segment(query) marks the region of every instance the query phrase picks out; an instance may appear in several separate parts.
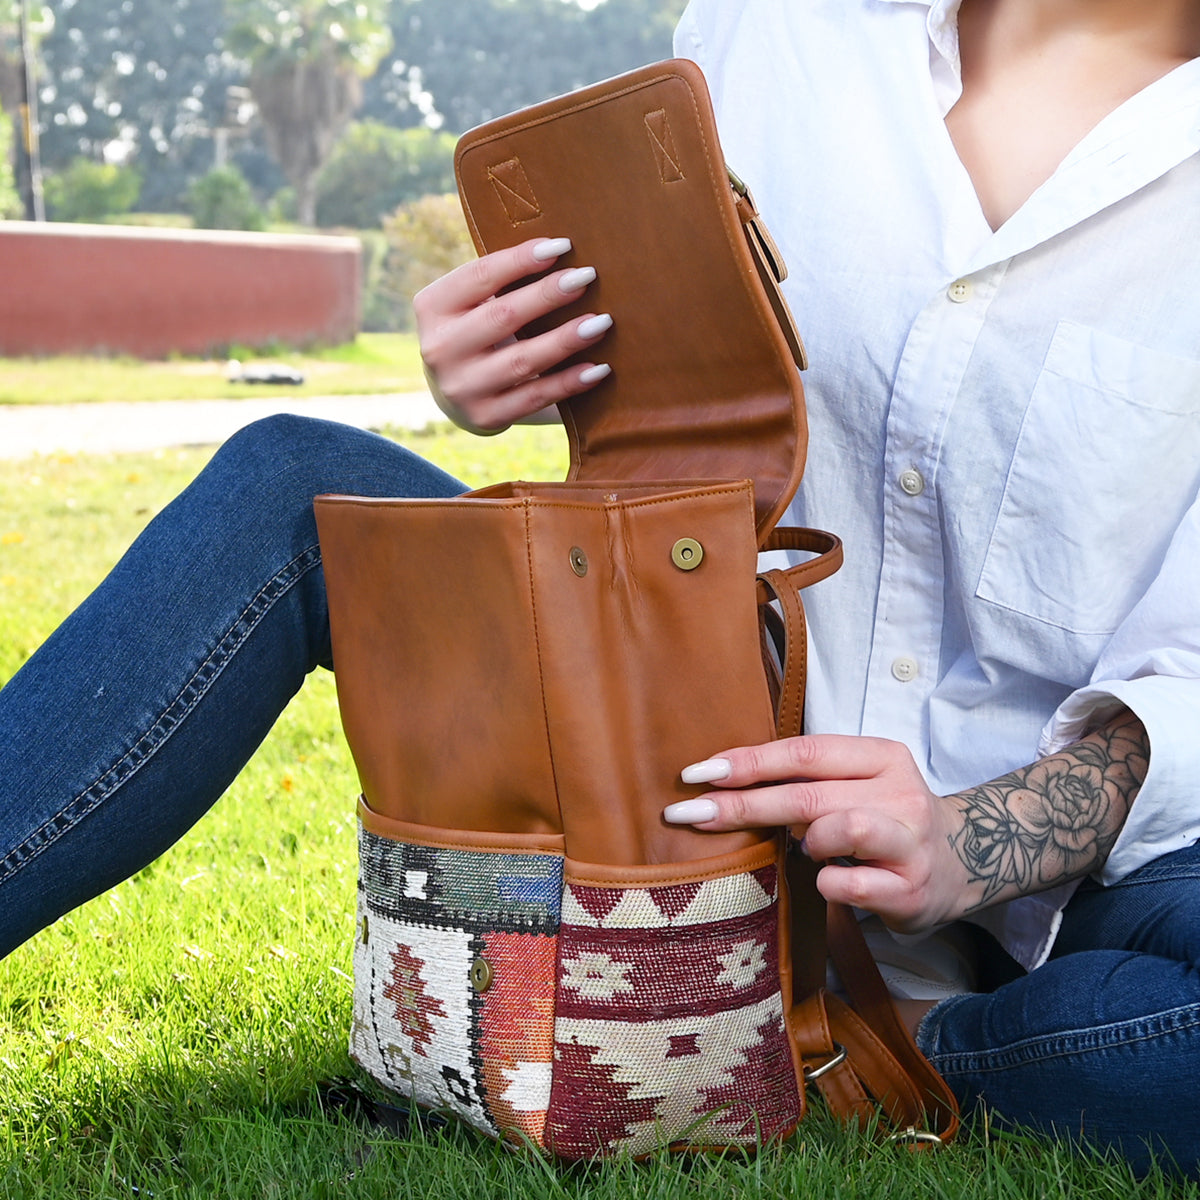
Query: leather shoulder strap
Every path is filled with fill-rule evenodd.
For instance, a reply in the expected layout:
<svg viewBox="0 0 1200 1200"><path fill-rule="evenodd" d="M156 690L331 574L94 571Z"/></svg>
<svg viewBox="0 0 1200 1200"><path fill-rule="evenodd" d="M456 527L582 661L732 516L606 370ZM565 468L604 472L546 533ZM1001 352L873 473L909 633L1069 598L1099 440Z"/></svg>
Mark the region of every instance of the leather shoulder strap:
<svg viewBox="0 0 1200 1200"><path fill-rule="evenodd" d="M827 946L853 1007L819 989L794 1006L789 1015L789 1027L804 1064L805 1079L817 1086L831 1110L841 1118L867 1124L881 1108L900 1137L915 1146L948 1142L955 1136L959 1123L957 1103L947 1084L920 1051L900 1017L865 942L853 911L843 905L827 905ZM803 551L816 556L792 567L767 571L758 576L758 598L764 614L764 629L781 625L778 665L763 651L777 704L777 736L797 736L802 730L808 635L800 589L831 575L842 565L843 545L834 535L818 530L790 527L773 529L762 548Z"/></svg>
<svg viewBox="0 0 1200 1200"><path fill-rule="evenodd" d="M828 950L853 1006L852 1018L869 1029L886 1056L881 1058L849 1028L848 1022L841 1022L844 1046L858 1045L858 1057L865 1070L885 1070L880 1064L886 1062L886 1075L893 1080L897 1096L905 1092L896 1082L901 1074L914 1091L920 1106L915 1112L905 1108L900 1121L892 1117L894 1123L937 1135L943 1143L952 1139L958 1127L958 1105L950 1088L917 1046L909 1030L902 1021L867 946L854 912L846 905L830 904L827 910Z"/></svg>
<svg viewBox="0 0 1200 1200"><path fill-rule="evenodd" d="M816 557L789 568L773 569L758 576L758 601L761 607L777 602L778 614L764 607L764 630L778 624L779 655L782 671L769 653L769 645L764 645L764 663L776 708L776 734L781 738L799 735L802 731L807 663L807 629L800 589L836 573L843 561L842 543L835 535L814 529L787 527L772 530L763 546L763 550L795 550L813 553Z"/></svg>

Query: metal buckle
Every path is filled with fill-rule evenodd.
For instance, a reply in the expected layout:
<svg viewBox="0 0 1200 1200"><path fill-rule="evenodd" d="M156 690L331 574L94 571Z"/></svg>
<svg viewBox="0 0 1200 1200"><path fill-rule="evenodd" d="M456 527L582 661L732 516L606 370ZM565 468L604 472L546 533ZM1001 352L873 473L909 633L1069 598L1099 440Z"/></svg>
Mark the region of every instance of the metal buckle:
<svg viewBox="0 0 1200 1200"><path fill-rule="evenodd" d="M834 1042L835 1053L829 1060L817 1067L804 1066L803 1073L806 1084L814 1083L838 1066L845 1062L848 1056L846 1049L840 1043Z"/></svg>
<svg viewBox="0 0 1200 1200"><path fill-rule="evenodd" d="M942 1148L945 1144L939 1134L924 1130L919 1130L914 1126L909 1126L903 1130L897 1131L884 1140L887 1144L917 1147L925 1145L935 1145Z"/></svg>

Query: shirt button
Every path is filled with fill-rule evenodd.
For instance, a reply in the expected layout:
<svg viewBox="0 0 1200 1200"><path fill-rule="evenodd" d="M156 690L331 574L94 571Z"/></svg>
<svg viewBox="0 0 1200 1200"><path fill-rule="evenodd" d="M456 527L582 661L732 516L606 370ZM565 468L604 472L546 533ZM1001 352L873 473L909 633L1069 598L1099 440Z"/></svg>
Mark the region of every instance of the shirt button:
<svg viewBox="0 0 1200 1200"><path fill-rule="evenodd" d="M962 279L953 283L948 290L948 296L950 300L956 303L963 303L970 299L973 291L973 287L969 280Z"/></svg>
<svg viewBox="0 0 1200 1200"><path fill-rule="evenodd" d="M911 682L918 674L918 665L914 659L902 656L895 659L891 665L891 671L895 679L903 683Z"/></svg>
<svg viewBox="0 0 1200 1200"><path fill-rule="evenodd" d="M914 468L908 468L899 475L899 485L907 495L914 497L920 495L925 487L925 482L921 473Z"/></svg>

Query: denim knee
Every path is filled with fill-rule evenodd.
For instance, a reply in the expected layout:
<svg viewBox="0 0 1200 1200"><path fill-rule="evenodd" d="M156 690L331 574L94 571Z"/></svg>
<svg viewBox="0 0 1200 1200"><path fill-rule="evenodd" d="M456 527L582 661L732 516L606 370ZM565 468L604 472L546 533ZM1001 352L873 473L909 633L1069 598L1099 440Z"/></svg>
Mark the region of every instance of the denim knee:
<svg viewBox="0 0 1200 1200"><path fill-rule="evenodd" d="M463 485L439 468L381 435L336 422L280 413L254 422L237 431L218 451L211 464L241 492L263 491L263 503L276 505L290 499L308 508L316 495L333 492L380 497L418 497L451 496L462 492Z"/></svg>

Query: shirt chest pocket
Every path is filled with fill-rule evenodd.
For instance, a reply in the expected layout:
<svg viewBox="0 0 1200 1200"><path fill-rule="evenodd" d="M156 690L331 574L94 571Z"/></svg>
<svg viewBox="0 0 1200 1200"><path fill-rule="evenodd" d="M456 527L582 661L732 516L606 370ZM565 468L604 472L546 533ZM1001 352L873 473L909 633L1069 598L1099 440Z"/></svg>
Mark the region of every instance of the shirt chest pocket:
<svg viewBox="0 0 1200 1200"><path fill-rule="evenodd" d="M1023 420L977 588L977 598L1072 633L1101 636L1115 630L1154 578L1176 526L1195 497L1200 479L1200 362L1149 349L1065 320L1058 326Z"/></svg>

